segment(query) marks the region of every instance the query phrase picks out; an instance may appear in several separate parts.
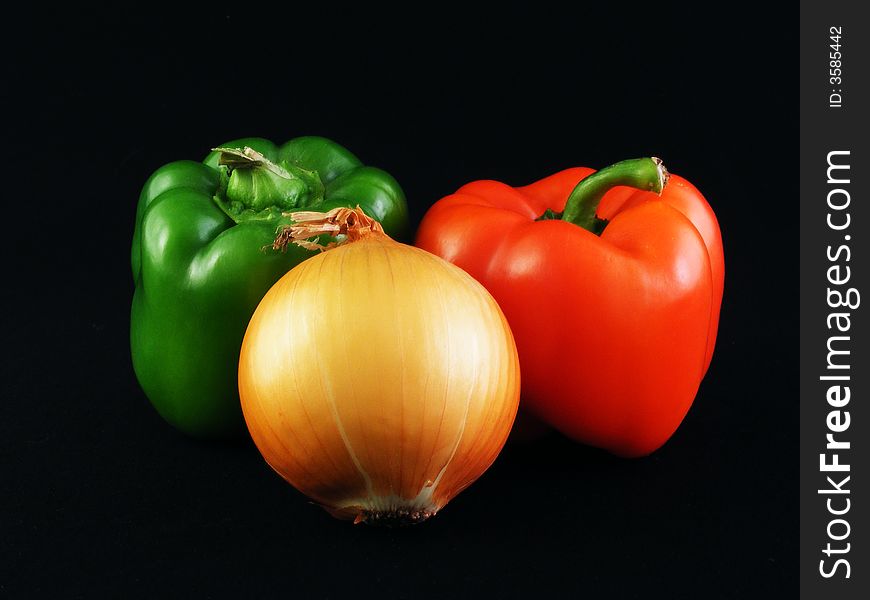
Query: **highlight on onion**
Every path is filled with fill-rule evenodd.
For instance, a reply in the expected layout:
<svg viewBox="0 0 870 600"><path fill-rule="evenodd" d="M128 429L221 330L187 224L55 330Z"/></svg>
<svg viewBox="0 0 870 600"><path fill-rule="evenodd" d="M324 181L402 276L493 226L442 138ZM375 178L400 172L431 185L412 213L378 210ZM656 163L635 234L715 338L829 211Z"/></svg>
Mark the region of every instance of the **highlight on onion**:
<svg viewBox="0 0 870 600"><path fill-rule="evenodd" d="M501 310L483 286L459 268L427 252L392 240L373 219L357 209L338 208L327 213L298 212L292 215L295 225L283 229L276 240L276 249L291 243L326 250L290 270L263 298L248 326L240 355L239 386L244 416L253 440L269 465L291 484L339 518L361 522L394 524L417 523L435 514L490 467L508 437L519 404L519 364L513 337ZM310 240L324 233L341 240L324 246Z"/></svg>

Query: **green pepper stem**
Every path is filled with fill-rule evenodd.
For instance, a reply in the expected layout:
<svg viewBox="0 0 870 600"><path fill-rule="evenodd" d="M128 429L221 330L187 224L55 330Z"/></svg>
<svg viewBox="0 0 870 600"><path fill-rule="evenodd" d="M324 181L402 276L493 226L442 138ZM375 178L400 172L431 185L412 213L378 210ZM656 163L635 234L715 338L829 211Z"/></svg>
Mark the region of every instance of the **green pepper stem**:
<svg viewBox="0 0 870 600"><path fill-rule="evenodd" d="M640 190L661 193L667 182L669 175L660 158L652 157L625 160L606 167L590 175L579 182L570 194L561 217L562 220L578 225L596 234L600 234L606 224L605 220L598 218L596 214L600 202L605 193L615 186L629 186Z"/></svg>
<svg viewBox="0 0 870 600"><path fill-rule="evenodd" d="M244 220L272 218L284 211L297 209L319 201L323 196L323 186L318 173L314 171L308 171L296 165L285 162L277 165L261 153L249 147L242 148L213 148L220 153L218 163L222 168L221 184L215 198L225 213L237 222Z"/></svg>
<svg viewBox="0 0 870 600"><path fill-rule="evenodd" d="M291 176L284 169L269 160L261 153L249 147L245 146L244 148L228 148L222 147L216 148L212 148L212 151L220 152L218 164L226 166L231 169L238 169L262 167L282 177L288 178Z"/></svg>

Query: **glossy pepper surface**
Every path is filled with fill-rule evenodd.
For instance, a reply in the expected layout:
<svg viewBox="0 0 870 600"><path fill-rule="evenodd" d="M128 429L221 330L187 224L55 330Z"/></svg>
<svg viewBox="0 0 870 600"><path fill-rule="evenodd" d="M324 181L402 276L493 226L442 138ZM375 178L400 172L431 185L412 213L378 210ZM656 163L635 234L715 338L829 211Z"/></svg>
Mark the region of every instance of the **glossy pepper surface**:
<svg viewBox="0 0 870 600"><path fill-rule="evenodd" d="M516 188L494 181L475 181L439 201L426 213L417 235L416 245L455 263L480 281L496 297L508 320L517 342L522 374L522 408L573 439L625 456L643 456L657 449L672 435L689 409L713 355L724 283L724 263L721 235L715 215L701 193L685 179L669 175L657 158L623 161L596 173L588 168L567 169L528 186Z"/></svg>
<svg viewBox="0 0 870 600"><path fill-rule="evenodd" d="M400 238L407 233L407 210L404 195L396 181L384 171L364 165L342 146L321 137L300 137L278 146L262 138L232 140L211 152L203 162L177 161L159 168L145 183L138 204L131 259L135 289L131 314L131 352L136 375L149 400L167 421L185 433L199 437L224 437L245 431L237 387L238 358L247 323L262 297L283 274L314 253L292 244L282 251L271 248L279 227L290 222L287 212L304 209L323 211L342 206L359 207L382 224L389 235Z"/></svg>

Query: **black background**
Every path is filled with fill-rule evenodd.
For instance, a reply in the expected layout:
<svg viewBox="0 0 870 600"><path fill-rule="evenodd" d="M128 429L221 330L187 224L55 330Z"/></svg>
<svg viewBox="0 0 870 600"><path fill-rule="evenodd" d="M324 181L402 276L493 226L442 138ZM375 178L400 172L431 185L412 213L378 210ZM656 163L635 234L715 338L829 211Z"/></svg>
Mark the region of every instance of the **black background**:
<svg viewBox="0 0 870 600"><path fill-rule="evenodd" d="M3 18L2 88L5 305L0 416L0 596L129 597L157 595L339 597L371 591L390 597L520 597L535 593L555 596L737 598L794 596L797 591L798 496L797 329L797 190L798 114L797 7L759 12L753 5L664 4L559 7L503 5L488 11L438 4L386 9L288 5L287 15L253 4L214 5L195 16L162 7L13 15ZM495 178L519 186L571 165L600 167L623 158L655 154L703 191L720 219L726 251L726 287L716 356L691 410L672 440L650 457L627 461L553 436L530 445L508 446L488 473L430 522L408 529L378 529L335 521L271 472L250 442L211 444L188 440L160 420L137 385L129 359L129 245L138 190L152 170L173 159L202 157L210 147L237 136L259 135L280 142L305 133L329 136L401 181L416 223L431 203L472 179Z"/></svg>

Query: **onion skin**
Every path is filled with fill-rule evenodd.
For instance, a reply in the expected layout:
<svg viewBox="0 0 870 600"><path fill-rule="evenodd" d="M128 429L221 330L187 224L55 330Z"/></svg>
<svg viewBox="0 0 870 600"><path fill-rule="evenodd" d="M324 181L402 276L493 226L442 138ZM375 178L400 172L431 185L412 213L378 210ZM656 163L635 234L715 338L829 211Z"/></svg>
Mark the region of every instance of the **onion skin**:
<svg viewBox="0 0 870 600"><path fill-rule="evenodd" d="M397 243L378 230L310 258L286 274L263 298L247 329L240 356L239 383L243 413L254 442L270 466L295 487L339 518L382 523L414 523L434 515L489 467L505 443L518 409L520 383L519 364L513 337L501 310L486 290L464 271L423 250Z"/></svg>

